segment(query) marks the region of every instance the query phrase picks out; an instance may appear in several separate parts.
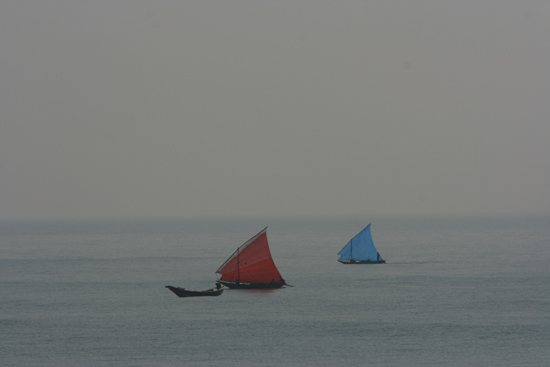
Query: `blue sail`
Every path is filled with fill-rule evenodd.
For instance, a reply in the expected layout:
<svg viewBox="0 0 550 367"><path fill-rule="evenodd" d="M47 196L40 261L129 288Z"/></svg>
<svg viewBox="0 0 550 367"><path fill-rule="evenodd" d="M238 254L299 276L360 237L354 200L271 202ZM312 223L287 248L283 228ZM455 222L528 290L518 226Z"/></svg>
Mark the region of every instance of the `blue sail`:
<svg viewBox="0 0 550 367"><path fill-rule="evenodd" d="M345 263L385 263L385 261L379 254L373 243L370 224L345 245L343 249L338 253L339 257L338 261Z"/></svg>

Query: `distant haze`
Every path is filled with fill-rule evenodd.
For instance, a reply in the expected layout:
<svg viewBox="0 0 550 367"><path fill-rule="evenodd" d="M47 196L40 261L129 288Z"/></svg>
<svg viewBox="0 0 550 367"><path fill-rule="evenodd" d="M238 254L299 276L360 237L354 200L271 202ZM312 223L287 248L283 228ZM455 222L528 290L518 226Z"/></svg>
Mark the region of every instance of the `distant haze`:
<svg viewBox="0 0 550 367"><path fill-rule="evenodd" d="M550 1L227 1L120 1L5 1L0 3L0 219L51 219L345 215L444 214L549 212L550 202Z"/></svg>

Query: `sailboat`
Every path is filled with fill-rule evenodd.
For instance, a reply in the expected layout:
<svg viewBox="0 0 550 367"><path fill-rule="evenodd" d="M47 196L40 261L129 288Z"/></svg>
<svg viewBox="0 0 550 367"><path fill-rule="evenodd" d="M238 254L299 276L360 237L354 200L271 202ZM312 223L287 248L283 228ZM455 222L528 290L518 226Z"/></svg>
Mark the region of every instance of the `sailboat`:
<svg viewBox="0 0 550 367"><path fill-rule="evenodd" d="M235 289L261 289L280 288L286 284L274 263L270 252L266 233L267 227L265 228L242 245L220 266L216 272L219 276L219 282L225 286Z"/></svg>
<svg viewBox="0 0 550 367"><path fill-rule="evenodd" d="M383 264L386 262L380 255L374 245L371 233L371 223L366 227L347 243L342 250L338 253L339 257L338 262L345 264Z"/></svg>

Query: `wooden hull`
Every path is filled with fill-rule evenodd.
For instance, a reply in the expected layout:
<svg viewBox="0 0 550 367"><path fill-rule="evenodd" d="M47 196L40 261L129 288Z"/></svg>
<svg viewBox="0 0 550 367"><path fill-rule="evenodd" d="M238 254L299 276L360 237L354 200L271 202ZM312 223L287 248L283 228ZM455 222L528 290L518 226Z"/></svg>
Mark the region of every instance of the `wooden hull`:
<svg viewBox="0 0 550 367"><path fill-rule="evenodd" d="M167 285L166 287L174 293L179 297L195 297L214 296L218 296L222 294L223 290L224 289L214 289L201 291L189 290L183 288L177 287L175 287Z"/></svg>
<svg viewBox="0 0 550 367"><path fill-rule="evenodd" d="M280 288L285 284L277 283L239 283L223 281L218 281L225 286L232 289L273 289Z"/></svg>
<svg viewBox="0 0 550 367"><path fill-rule="evenodd" d="M345 264L384 264L387 262L384 260L375 261L367 260L363 261L351 260L338 260L340 263Z"/></svg>

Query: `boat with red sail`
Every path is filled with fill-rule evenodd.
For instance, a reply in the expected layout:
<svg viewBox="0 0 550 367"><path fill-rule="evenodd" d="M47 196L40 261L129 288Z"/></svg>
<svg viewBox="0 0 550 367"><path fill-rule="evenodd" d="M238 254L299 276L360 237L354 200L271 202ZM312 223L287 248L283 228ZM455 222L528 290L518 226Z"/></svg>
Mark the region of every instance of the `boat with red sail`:
<svg viewBox="0 0 550 367"><path fill-rule="evenodd" d="M219 277L218 281L225 286L235 289L266 289L281 288L286 284L275 264L272 258L268 243L266 231L267 227L265 228L242 245L219 267L216 273Z"/></svg>

